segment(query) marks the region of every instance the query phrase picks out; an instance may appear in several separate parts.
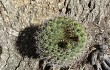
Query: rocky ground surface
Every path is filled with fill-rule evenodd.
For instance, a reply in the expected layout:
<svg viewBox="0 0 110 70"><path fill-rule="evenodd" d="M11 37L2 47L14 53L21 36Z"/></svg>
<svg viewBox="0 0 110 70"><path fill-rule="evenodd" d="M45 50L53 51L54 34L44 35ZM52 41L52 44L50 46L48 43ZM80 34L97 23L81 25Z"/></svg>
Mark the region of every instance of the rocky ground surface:
<svg viewBox="0 0 110 70"><path fill-rule="evenodd" d="M55 18L53 17L64 16L71 17L81 23L87 26L87 31L90 39L90 43L87 47L84 54L83 55L83 59L81 55L78 60L73 61L73 63L70 67L62 67L61 70L69 70L67 69L74 70L81 70L79 69L86 70L110 70L110 55L109 57L110 51L109 52L110 42L110 0L0 0L0 70L40 70L44 69L45 70L49 70L50 66L45 64L46 63L42 60L27 58L23 58L18 54L16 49L15 48L15 42L20 30L21 30L26 27L33 24L34 25L38 25L43 23L50 19ZM45 68L42 67L46 66L45 67Z"/></svg>

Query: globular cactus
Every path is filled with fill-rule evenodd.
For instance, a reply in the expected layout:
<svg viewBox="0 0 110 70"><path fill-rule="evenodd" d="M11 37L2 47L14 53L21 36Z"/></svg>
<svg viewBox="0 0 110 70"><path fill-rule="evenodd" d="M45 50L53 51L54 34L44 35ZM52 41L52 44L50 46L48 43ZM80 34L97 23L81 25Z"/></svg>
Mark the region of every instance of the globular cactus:
<svg viewBox="0 0 110 70"><path fill-rule="evenodd" d="M69 63L80 54L81 50L84 49L86 42L87 38L87 34L84 26L83 26L79 23L71 18L63 17L57 17L59 18L55 18L55 19L48 22L41 34L42 38L41 36L41 44L42 44L41 48L43 49L42 54L43 52L43 56L49 57L52 58L52 62L51 60L50 63L57 63L63 65L66 61L66 65L69 61Z"/></svg>

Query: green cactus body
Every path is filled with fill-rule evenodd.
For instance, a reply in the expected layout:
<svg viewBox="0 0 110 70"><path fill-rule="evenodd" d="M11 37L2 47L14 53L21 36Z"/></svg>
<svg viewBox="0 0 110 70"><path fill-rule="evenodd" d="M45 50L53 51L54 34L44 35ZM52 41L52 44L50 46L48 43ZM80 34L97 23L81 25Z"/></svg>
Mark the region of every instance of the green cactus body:
<svg viewBox="0 0 110 70"><path fill-rule="evenodd" d="M47 57L51 57L53 59L49 62L54 63L62 64L66 61L69 62L70 60L70 62L76 57L80 54L81 50L84 49L84 48L86 44L87 36L84 26L81 25L81 24L70 18L64 17L57 17L59 18L55 18L54 20L48 22L41 34L42 38L41 36L42 40L41 38L41 47L43 51L42 52L43 56Z"/></svg>

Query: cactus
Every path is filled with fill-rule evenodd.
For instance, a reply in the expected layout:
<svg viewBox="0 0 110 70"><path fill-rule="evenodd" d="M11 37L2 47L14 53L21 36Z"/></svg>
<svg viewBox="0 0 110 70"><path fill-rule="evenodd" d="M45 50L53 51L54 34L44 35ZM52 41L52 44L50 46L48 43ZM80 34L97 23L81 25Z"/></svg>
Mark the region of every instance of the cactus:
<svg viewBox="0 0 110 70"><path fill-rule="evenodd" d="M47 57L51 57L52 59L53 60L49 62L54 63L52 62L56 63L61 64L66 61L68 62L70 59L70 61L74 59L73 58L77 57L80 52L85 46L87 38L87 36L84 26L82 26L82 25L71 18L63 17L57 17L59 18L55 18L55 19L48 22L41 34L42 37L41 42L42 46L40 47L43 48L42 55L43 53L43 56Z"/></svg>

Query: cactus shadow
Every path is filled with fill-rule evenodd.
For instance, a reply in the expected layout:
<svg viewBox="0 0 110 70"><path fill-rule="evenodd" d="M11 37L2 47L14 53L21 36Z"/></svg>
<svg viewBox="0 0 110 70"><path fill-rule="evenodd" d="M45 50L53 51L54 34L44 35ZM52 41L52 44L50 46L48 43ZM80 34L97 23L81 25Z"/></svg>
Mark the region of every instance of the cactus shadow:
<svg viewBox="0 0 110 70"><path fill-rule="evenodd" d="M39 27L40 26L36 26L30 25L32 26L27 27L20 31L18 37L16 39L16 44L15 42L16 48L17 50L22 57L26 57L25 56L29 58L39 58L40 56L40 52L38 52L39 49L37 44L38 42L36 38L35 37L39 35L37 34L41 32L41 31Z"/></svg>

